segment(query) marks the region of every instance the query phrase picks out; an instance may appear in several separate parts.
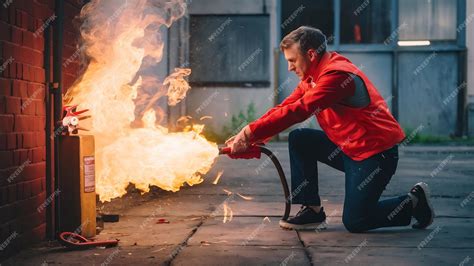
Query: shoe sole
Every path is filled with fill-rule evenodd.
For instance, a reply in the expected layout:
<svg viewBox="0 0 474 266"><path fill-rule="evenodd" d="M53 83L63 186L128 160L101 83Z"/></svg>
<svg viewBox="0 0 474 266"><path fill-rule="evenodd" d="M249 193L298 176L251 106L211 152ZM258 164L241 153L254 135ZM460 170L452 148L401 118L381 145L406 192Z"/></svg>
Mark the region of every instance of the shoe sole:
<svg viewBox="0 0 474 266"><path fill-rule="evenodd" d="M430 190L427 184L423 182L420 182L414 185L415 186L420 186L423 190L427 204L431 212L431 215L429 223L424 227L419 229L423 229L426 228L432 224L434 220L435 214L434 209L431 203L430 198Z"/></svg>
<svg viewBox="0 0 474 266"><path fill-rule="evenodd" d="M280 227L284 229L291 230L322 230L327 229L326 224L327 226L326 220L322 222L318 223L313 223L300 225L288 223L287 221L281 220L279 222Z"/></svg>

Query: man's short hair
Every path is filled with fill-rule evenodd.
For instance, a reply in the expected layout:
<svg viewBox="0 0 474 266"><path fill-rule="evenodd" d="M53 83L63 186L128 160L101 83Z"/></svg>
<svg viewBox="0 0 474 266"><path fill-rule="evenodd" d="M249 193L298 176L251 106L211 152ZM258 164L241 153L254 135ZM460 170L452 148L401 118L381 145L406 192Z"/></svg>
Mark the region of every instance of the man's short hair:
<svg viewBox="0 0 474 266"><path fill-rule="evenodd" d="M327 42L326 37L321 30L312 27L306 26L302 26L292 31L283 38L280 44L280 48L282 51L287 48L296 43L299 43L302 53L306 53L310 49L316 50L317 54L322 54L326 52Z"/></svg>

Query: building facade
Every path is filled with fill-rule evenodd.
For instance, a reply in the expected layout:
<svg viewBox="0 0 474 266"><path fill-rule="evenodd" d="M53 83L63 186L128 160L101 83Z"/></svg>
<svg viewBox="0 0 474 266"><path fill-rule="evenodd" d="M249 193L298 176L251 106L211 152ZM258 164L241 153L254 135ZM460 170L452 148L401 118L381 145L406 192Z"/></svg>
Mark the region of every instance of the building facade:
<svg viewBox="0 0 474 266"><path fill-rule="evenodd" d="M287 70L287 63L278 48L281 38L290 31L302 25L310 25L321 29L328 37L329 50L338 52L346 56L371 78L406 131L416 130L421 135L438 137L465 136L469 134L469 105L473 95L472 82L472 54L468 51L472 45L473 19L472 2L463 0L420 0L358 1L344 0L318 1L296 0L233 1L203 0L190 2L184 29L189 37L183 43L186 51L181 61L192 68L191 81L192 89L183 108L184 114L194 117L212 116L207 125L213 130L221 133L232 124L232 115L236 119L241 111L247 119L246 111L253 102L256 118L288 95L298 83L298 78ZM319 127L314 119L298 126Z"/></svg>

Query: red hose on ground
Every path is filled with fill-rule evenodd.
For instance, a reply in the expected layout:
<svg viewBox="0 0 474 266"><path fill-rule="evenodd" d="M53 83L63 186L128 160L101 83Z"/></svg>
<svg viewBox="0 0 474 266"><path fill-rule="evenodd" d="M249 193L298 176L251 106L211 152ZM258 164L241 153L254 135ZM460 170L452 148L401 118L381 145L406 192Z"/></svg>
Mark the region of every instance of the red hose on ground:
<svg viewBox="0 0 474 266"><path fill-rule="evenodd" d="M59 236L59 242L60 242L65 246L72 249L85 249L99 246L110 247L117 246L119 241L119 240L97 241L92 241L78 234L70 232L62 232Z"/></svg>

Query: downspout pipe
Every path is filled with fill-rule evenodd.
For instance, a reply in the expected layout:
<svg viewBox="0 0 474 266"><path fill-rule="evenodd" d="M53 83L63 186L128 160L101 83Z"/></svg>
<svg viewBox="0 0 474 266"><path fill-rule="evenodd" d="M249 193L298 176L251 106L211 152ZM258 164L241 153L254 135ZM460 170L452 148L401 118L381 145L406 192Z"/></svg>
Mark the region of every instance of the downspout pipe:
<svg viewBox="0 0 474 266"><path fill-rule="evenodd" d="M44 34L44 58L45 80L45 85L46 91L45 95L46 115L45 128L46 132L45 136L46 150L46 195L51 195L54 191L54 182L53 159L52 155L53 149L51 136L54 134L54 128L52 128L52 102L51 71L51 27L46 27ZM55 214L54 201L46 206L46 237L51 240L55 238L55 227L54 223L55 219Z"/></svg>
<svg viewBox="0 0 474 266"><path fill-rule="evenodd" d="M59 151L59 138L62 131L62 126L60 122L62 117L62 91L63 87L62 78L63 30L64 32L64 0L55 0L55 12L56 18L54 22L53 39L53 73L54 109L53 121L55 129L53 133L54 143L54 192L59 188L59 181L61 177L59 175L60 156ZM55 235L57 236L61 224L60 221L59 207L61 203L59 199L60 195L55 200Z"/></svg>

